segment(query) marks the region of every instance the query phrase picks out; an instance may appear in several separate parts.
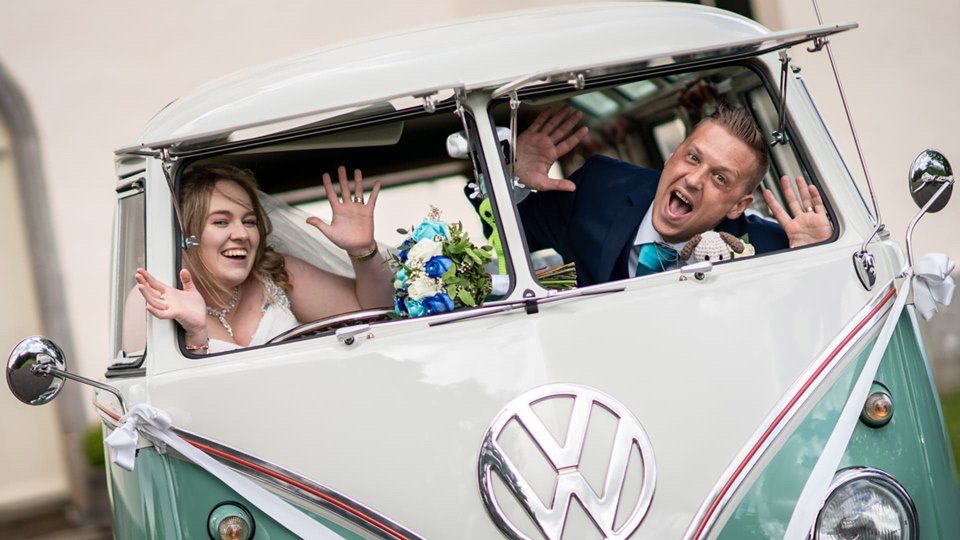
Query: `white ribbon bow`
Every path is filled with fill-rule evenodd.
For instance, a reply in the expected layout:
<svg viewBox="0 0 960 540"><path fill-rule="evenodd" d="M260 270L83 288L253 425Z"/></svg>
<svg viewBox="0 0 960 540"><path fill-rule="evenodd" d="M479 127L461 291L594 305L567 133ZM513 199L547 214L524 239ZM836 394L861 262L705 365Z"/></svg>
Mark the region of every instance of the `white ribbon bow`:
<svg viewBox="0 0 960 540"><path fill-rule="evenodd" d="M122 418L122 425L111 433L105 440L112 451L112 461L118 466L128 471L134 471L136 450L139 438L139 431L142 425L150 425L161 431L168 431L172 424L169 415L158 409L143 404L139 404L132 407L128 413Z"/></svg>
<svg viewBox="0 0 960 540"><path fill-rule="evenodd" d="M937 303L947 307L951 304L955 288L955 283L950 275L956 267L955 263L942 253L934 253L922 256L913 267L914 303L916 309L925 320L929 320L938 312Z"/></svg>
<svg viewBox="0 0 960 540"><path fill-rule="evenodd" d="M288 530L301 538L325 540L338 540L342 538L325 526L257 484L215 460L173 432L171 417L161 410L146 404L139 404L133 406L121 420L122 424L104 440L111 449L113 463L128 471L134 471L136 450L140 432L167 445L220 480L237 493Z"/></svg>

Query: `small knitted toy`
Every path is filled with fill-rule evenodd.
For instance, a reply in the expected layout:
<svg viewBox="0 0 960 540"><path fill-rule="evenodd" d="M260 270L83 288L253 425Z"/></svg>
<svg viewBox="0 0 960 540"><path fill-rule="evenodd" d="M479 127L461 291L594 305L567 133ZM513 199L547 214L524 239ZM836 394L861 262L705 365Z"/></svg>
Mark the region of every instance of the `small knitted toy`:
<svg viewBox="0 0 960 540"><path fill-rule="evenodd" d="M710 230L694 236L688 241L679 255L679 261L687 261L692 254L697 262L709 261L714 262L755 255L755 251L752 245L741 240L726 232L718 232Z"/></svg>

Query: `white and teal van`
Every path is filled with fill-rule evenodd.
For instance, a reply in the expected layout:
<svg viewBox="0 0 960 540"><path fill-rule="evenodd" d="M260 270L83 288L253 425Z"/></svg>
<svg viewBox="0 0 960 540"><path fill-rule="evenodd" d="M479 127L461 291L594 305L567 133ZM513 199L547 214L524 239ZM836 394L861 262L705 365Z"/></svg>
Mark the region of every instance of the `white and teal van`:
<svg viewBox="0 0 960 540"><path fill-rule="evenodd" d="M588 538L699 539L823 538L828 539L947 539L960 537L960 496L939 402L916 320L950 289L944 259L915 256L884 229L873 194L861 195L809 95L790 48L829 49L828 36L857 26L846 24L773 32L743 17L716 9L675 3L609 3L509 13L342 44L231 75L172 102L151 119L140 138L117 151L112 326L114 353L100 382L95 403L113 461L107 468L116 538L197 539L371 538L386 539ZM201 162L230 164L255 171L265 194L320 216L326 211L320 174L344 163L383 183L376 228L386 246L403 241L393 230L418 222L434 204L449 222L460 222L476 243L494 243L499 292L474 307L418 318L397 318L390 307L308 322L259 346L199 357L186 350L179 326L126 308L136 268L142 265L164 282L176 283L183 246L175 203L183 168ZM556 164L556 175L567 175L596 153L657 170L704 109L677 104L697 84L712 89L703 107L720 100L747 109L771 140L771 166L765 185L783 198L777 177L802 175L820 189L834 230L831 239L814 245L720 262L702 262L644 277L557 290L538 270L557 264L557 253L528 251L510 162L517 135L546 107L580 110L592 135ZM31 405L50 401L70 374L55 343L34 336L12 352L6 374L13 394ZM926 213L944 207L955 180L943 155L925 151L904 183ZM125 319L146 319L145 342L125 335ZM769 210L758 197L751 214L769 218ZM481 217L470 202L489 201Z"/></svg>

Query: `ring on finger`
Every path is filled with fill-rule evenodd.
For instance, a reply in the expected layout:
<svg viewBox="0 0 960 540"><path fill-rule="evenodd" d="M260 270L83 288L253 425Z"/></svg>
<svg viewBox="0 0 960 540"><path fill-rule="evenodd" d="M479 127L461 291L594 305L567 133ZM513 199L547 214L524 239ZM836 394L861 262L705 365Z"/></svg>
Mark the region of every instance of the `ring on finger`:
<svg viewBox="0 0 960 540"><path fill-rule="evenodd" d="M363 197L362 196L358 197L356 196L352 196L351 198L353 202L361 204L365 204L365 201Z"/></svg>
<svg viewBox="0 0 960 540"><path fill-rule="evenodd" d="M808 213L815 211L814 210L812 206L808 206L803 210Z"/></svg>

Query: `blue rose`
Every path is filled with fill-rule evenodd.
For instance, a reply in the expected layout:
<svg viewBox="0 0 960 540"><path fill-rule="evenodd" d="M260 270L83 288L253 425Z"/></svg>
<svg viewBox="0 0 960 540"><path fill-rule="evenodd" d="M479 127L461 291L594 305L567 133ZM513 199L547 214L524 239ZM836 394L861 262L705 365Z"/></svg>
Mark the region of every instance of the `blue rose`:
<svg viewBox="0 0 960 540"><path fill-rule="evenodd" d="M405 303L405 301L407 298L406 294L398 294L394 296L395 312L398 315L403 315L408 312Z"/></svg>
<svg viewBox="0 0 960 540"><path fill-rule="evenodd" d="M401 263L406 263L407 261L407 257L409 249L404 249L397 252L397 256Z"/></svg>
<svg viewBox="0 0 960 540"><path fill-rule="evenodd" d="M422 239L426 238L431 239L435 239L437 235L446 238L449 236L447 226L444 222L425 219L410 236L414 243L418 242Z"/></svg>
<svg viewBox="0 0 960 540"><path fill-rule="evenodd" d="M440 278L453 264L453 260L445 256L434 256L424 266L425 271L430 278Z"/></svg>
<svg viewBox="0 0 960 540"><path fill-rule="evenodd" d="M426 312L429 315L448 312L454 310L454 304L452 299L445 293L441 293L425 298L421 301Z"/></svg>
<svg viewBox="0 0 960 540"><path fill-rule="evenodd" d="M410 317L417 317L421 316L425 314L425 309L421 301L414 300L409 298L405 299L405 307Z"/></svg>
<svg viewBox="0 0 960 540"><path fill-rule="evenodd" d="M405 267L403 267L398 270L395 279L400 281L402 282L406 282L408 278L407 271Z"/></svg>

